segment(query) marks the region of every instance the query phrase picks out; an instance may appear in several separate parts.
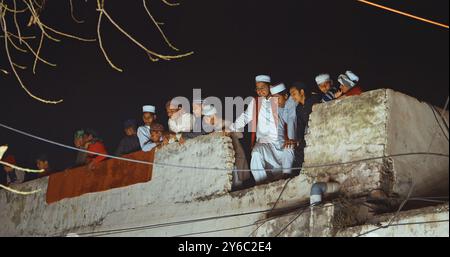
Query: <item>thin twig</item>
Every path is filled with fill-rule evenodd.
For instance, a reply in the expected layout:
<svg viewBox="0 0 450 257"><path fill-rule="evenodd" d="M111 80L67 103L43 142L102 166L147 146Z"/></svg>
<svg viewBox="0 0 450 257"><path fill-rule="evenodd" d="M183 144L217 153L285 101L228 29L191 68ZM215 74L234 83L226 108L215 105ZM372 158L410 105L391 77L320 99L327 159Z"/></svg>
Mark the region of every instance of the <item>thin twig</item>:
<svg viewBox="0 0 450 257"><path fill-rule="evenodd" d="M169 6L174 7L174 6L178 6L181 4L179 3L171 3L166 0L162 0L162 2Z"/></svg>
<svg viewBox="0 0 450 257"><path fill-rule="evenodd" d="M30 11L30 12L34 18L35 22L39 25L38 26L46 37L56 42L60 42L60 40L53 37L48 34L45 30L41 21L40 20L39 16L37 14L36 10L35 10L33 5L31 1L31 0L29 4L26 0L24 0L24 3L29 7Z"/></svg>
<svg viewBox="0 0 450 257"><path fill-rule="evenodd" d="M24 43L30 51L37 59L50 66L55 67L58 65L49 62L38 55L28 43L28 42L24 40L23 43L24 41ZM7 33L11 36L12 34L9 32Z"/></svg>
<svg viewBox="0 0 450 257"><path fill-rule="evenodd" d="M74 15L74 11L73 0L71 0L69 1L70 5L70 10L72 19L77 23L81 23L79 24L86 22L83 20L78 20Z"/></svg>
<svg viewBox="0 0 450 257"><path fill-rule="evenodd" d="M15 69L9 50L8 43L8 37L6 20L4 15L2 15L1 19L0 19L3 32L4 32L4 39L6 54L12 70L15 75L16 78L21 86L30 97L41 102L49 104L57 104L63 102L63 100L53 101L46 100L36 96L30 92L26 86L25 86L20 77Z"/></svg>
<svg viewBox="0 0 450 257"><path fill-rule="evenodd" d="M19 43L22 44L22 39L21 32L17 19L17 12L14 12L13 17L16 28L19 38ZM17 10L17 7L16 0L13 0L14 8L14 10Z"/></svg>
<svg viewBox="0 0 450 257"><path fill-rule="evenodd" d="M104 12L100 12L97 27L97 36L98 38L99 46L104 56L111 67L116 70L120 72L123 72L123 70L115 65L110 59L103 46L103 44L101 36L101 24L103 13Z"/></svg>
<svg viewBox="0 0 450 257"><path fill-rule="evenodd" d="M53 32L54 33L59 34L59 35L74 39L86 42L94 42L97 40L95 39L89 39L83 38L69 34L63 32L57 31L59 30L54 29L43 23L41 23L43 27Z"/></svg>
<svg viewBox="0 0 450 257"><path fill-rule="evenodd" d="M39 44L35 57L33 65L33 74L36 74L36 69L38 58L39 55L42 48L43 41L44 39L44 35L43 31L41 31L41 35Z"/></svg>
<svg viewBox="0 0 450 257"><path fill-rule="evenodd" d="M174 47L165 34L161 28L158 23L150 12L147 6L146 1L147 0L143 0L143 4L144 8L146 11L148 15L159 31L167 44L168 44L168 46L176 51L179 51L179 49L175 47Z"/></svg>
<svg viewBox="0 0 450 257"><path fill-rule="evenodd" d="M184 54L176 55L172 56L168 55L162 55L150 50L143 45L126 32L126 31L115 22L105 9L102 8L97 11L103 12L104 14L108 19L120 32L126 36L134 43L149 54L157 57L164 60L169 60L183 58L191 55L195 52L191 52Z"/></svg>

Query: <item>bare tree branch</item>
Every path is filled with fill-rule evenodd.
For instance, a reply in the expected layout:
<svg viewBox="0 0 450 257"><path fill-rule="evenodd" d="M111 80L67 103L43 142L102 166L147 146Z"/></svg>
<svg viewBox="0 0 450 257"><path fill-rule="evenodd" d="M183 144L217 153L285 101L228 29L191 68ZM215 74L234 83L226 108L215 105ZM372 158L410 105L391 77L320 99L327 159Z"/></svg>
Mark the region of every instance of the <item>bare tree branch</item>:
<svg viewBox="0 0 450 257"><path fill-rule="evenodd" d="M73 0L69 0L70 6L70 10L72 19L77 23L83 23L86 21L82 20L78 20L74 15L74 11Z"/></svg>
<svg viewBox="0 0 450 257"><path fill-rule="evenodd" d="M173 6L178 6L181 4L179 3L171 3L166 0L162 0L162 2L169 6L175 7Z"/></svg>
<svg viewBox="0 0 450 257"><path fill-rule="evenodd" d="M176 51L179 51L179 49L173 46L161 28L158 23L154 18L148 9L146 4L146 0L143 0L143 4L144 8L151 19L152 21L160 32L162 36L166 42L169 46L170 47Z"/></svg>
<svg viewBox="0 0 450 257"><path fill-rule="evenodd" d="M52 101L46 100L36 96L30 92L26 86L23 83L21 79L16 70L11 57L8 44L9 40L8 39L9 35L8 34L6 20L4 11L1 15L0 24L4 33L4 41L6 54L12 70L16 77L16 78L21 86L30 97L41 102L49 104L57 104L62 102L64 100Z"/></svg>
<svg viewBox="0 0 450 257"><path fill-rule="evenodd" d="M32 54L34 58L32 72L36 75L36 68L39 61L55 68L56 64L51 63L41 57L41 52L46 42L46 38L57 43L62 41L56 36L60 36L86 42L94 42L98 40L99 47L107 62L114 70L121 72L124 70L114 64L105 49L101 33L101 25L104 17L122 34L145 52L150 60L155 62L161 60L171 60L178 59L192 55L193 52L175 55L165 55L154 51L129 34L124 28L120 26L104 8L104 0L97 0L97 10L99 13L97 27L97 38L91 39L81 37L60 31L42 22L40 16L46 4L46 0L17 0L0 0L0 20L2 32L0 36L5 41L5 50L7 59L10 65L10 70L0 68L0 72L7 75L12 71L20 85L30 97L41 102L49 104L55 104L60 103L64 100L51 101L38 97L30 92L21 79L16 69L26 69L26 66L17 64L13 61L11 49L21 53ZM147 4L146 0L143 0L143 7L154 25L158 30L166 44L174 51L180 51L172 43L161 28L164 23L156 21ZM23 17L29 15L29 22L23 26L29 26L36 25L39 29L39 44L34 48L29 40L37 39L36 35L24 36L22 26L19 22ZM73 20L78 23L83 23L86 21L77 19L74 13L74 4L73 0L68 0L70 5L70 13ZM14 33L9 30L7 24L8 19L13 21L15 29ZM173 3L166 0L161 1L168 6L178 6L180 3ZM20 9L19 2L23 2L24 8ZM8 7L6 3L10 4L14 8Z"/></svg>

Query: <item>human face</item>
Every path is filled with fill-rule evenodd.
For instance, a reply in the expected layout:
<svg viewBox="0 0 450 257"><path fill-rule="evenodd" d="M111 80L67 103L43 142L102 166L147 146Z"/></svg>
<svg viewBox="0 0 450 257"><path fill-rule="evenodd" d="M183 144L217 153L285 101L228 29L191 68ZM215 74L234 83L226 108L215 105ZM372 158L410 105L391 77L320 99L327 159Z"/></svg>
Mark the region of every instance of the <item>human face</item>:
<svg viewBox="0 0 450 257"><path fill-rule="evenodd" d="M284 108L288 98L288 95L286 94L284 95L276 94L273 96L277 98L278 107L283 108Z"/></svg>
<svg viewBox="0 0 450 257"><path fill-rule="evenodd" d="M198 103L194 104L193 105L193 113L196 117L200 117L202 113L202 104L196 104Z"/></svg>
<svg viewBox="0 0 450 257"><path fill-rule="evenodd" d="M331 81L326 81L328 82L325 82L319 85L319 90L320 88L321 92L325 94L326 93L330 90L331 86L332 86Z"/></svg>
<svg viewBox="0 0 450 257"><path fill-rule="evenodd" d="M303 89L300 90L300 92L297 88L293 88L292 90L291 88L292 95L291 95L294 100L295 101L300 104L304 105L305 101L305 94Z"/></svg>
<svg viewBox="0 0 450 257"><path fill-rule="evenodd" d="M82 137L78 137L74 139L74 144L76 148L81 148L83 144L83 139Z"/></svg>
<svg viewBox="0 0 450 257"><path fill-rule="evenodd" d="M12 172L13 170L14 169L8 166L3 166L5 171L8 172Z"/></svg>
<svg viewBox="0 0 450 257"><path fill-rule="evenodd" d="M49 166L48 161L37 160L36 163L36 167L40 170L47 170Z"/></svg>
<svg viewBox="0 0 450 257"><path fill-rule="evenodd" d="M257 82L255 88L255 90L258 96L261 97L268 97L270 95L270 91L269 84L262 82Z"/></svg>
<svg viewBox="0 0 450 257"><path fill-rule="evenodd" d="M152 131L150 132L151 136L150 134L150 139L153 143L157 143L161 141L162 133L161 131Z"/></svg>
<svg viewBox="0 0 450 257"><path fill-rule="evenodd" d="M93 136L91 135L85 135L87 134L83 135L82 140L82 146L87 144L89 142L93 140Z"/></svg>
<svg viewBox="0 0 450 257"><path fill-rule="evenodd" d="M166 107L166 111L169 118L171 118L171 119L176 117L176 114L180 109L174 106L173 106L170 105Z"/></svg>
<svg viewBox="0 0 450 257"><path fill-rule="evenodd" d="M155 119L155 114L147 112L145 114L144 112L142 119L143 117L143 121L146 126L151 126L151 125Z"/></svg>
<svg viewBox="0 0 450 257"><path fill-rule="evenodd" d="M215 124L215 115L211 115L213 116L205 116L204 118L204 122L209 125L214 126Z"/></svg>
<svg viewBox="0 0 450 257"><path fill-rule="evenodd" d="M131 127L124 129L124 131L127 136L131 136L136 135L136 129L132 127Z"/></svg>
<svg viewBox="0 0 450 257"><path fill-rule="evenodd" d="M343 84L340 85L340 89L344 94L347 93L350 89L351 88Z"/></svg>

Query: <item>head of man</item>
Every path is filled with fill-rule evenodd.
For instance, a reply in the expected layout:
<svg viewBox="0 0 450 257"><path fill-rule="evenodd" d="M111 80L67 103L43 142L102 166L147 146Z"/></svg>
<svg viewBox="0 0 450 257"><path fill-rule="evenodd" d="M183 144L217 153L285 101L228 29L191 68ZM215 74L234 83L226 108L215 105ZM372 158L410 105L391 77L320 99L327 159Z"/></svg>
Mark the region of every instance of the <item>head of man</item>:
<svg viewBox="0 0 450 257"><path fill-rule="evenodd" d="M306 101L306 99L310 96L312 92L311 88L304 83L300 82L297 82L293 84L293 85L290 89L293 100L302 105L304 105Z"/></svg>
<svg viewBox="0 0 450 257"><path fill-rule="evenodd" d="M75 147L80 148L83 146L83 140L84 130L79 130L75 132L74 137L74 143Z"/></svg>
<svg viewBox="0 0 450 257"><path fill-rule="evenodd" d="M270 87L271 79L269 76L265 75L260 75L256 77L255 90L258 97L264 97L266 98L270 96Z"/></svg>
<svg viewBox="0 0 450 257"><path fill-rule="evenodd" d="M333 82L329 74L321 74L317 76L315 80L321 92L325 94L326 93L330 90L333 85Z"/></svg>
<svg viewBox="0 0 450 257"><path fill-rule="evenodd" d="M271 87L271 90L270 88L271 95L277 99L278 107L283 108L284 108L289 96L288 93L288 92L284 84L282 83Z"/></svg>
<svg viewBox="0 0 450 257"><path fill-rule="evenodd" d="M142 119L145 125L147 126L151 126L151 125L156 119L156 109L154 106L150 105L147 105L143 106L143 112Z"/></svg>
<svg viewBox="0 0 450 257"><path fill-rule="evenodd" d="M150 139L153 143L157 143L161 142L161 139L163 135L164 129L163 125L162 125L158 123L154 123L153 125L152 123L150 134Z"/></svg>
<svg viewBox="0 0 450 257"><path fill-rule="evenodd" d="M86 129L82 138L82 145L85 145L93 140L98 138L98 136L97 132L92 129Z"/></svg>
<svg viewBox="0 0 450 257"><path fill-rule="evenodd" d="M36 158L36 165L37 169L42 170L48 171L49 169L49 163L47 155L43 154L42 154Z"/></svg>
<svg viewBox="0 0 450 257"><path fill-rule="evenodd" d="M340 75L338 79L338 80L340 84L340 89L344 94L351 90L356 84L355 82L350 79L347 75Z"/></svg>
<svg viewBox="0 0 450 257"><path fill-rule="evenodd" d="M212 105L207 105L205 106L204 107L202 113L204 115L204 119L203 120L206 124L214 127L217 121L217 109Z"/></svg>
<svg viewBox="0 0 450 257"><path fill-rule="evenodd" d="M3 159L2 160L3 162L8 163L12 165L16 165L16 161L14 156L10 155L9 155ZM5 172L12 172L14 169L11 167L4 165L3 168Z"/></svg>
<svg viewBox="0 0 450 257"><path fill-rule="evenodd" d="M180 104L177 103L179 102L172 100L171 100L166 103L166 109L167 115L170 119L174 119L180 114L182 109Z"/></svg>
<svg viewBox="0 0 450 257"><path fill-rule="evenodd" d="M137 125L135 120L131 119L124 122L124 132L126 136L132 136L137 134L136 129L137 129Z"/></svg>

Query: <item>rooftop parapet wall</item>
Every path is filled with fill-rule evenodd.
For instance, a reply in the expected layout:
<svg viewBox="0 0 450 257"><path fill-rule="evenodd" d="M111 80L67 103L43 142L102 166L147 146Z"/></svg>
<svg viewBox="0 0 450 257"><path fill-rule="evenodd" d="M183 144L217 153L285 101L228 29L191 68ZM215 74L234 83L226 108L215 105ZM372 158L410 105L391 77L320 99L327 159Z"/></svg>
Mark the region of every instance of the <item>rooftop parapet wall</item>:
<svg viewBox="0 0 450 257"><path fill-rule="evenodd" d="M354 196L368 193L373 190L380 189L389 194L406 196L412 183L415 183L413 195L429 195L435 193L448 193L448 157L425 155L418 155L390 157L392 155L427 152L439 153L448 155L448 143L437 122L441 122L441 126L445 126L442 120L437 121L430 106L411 97L388 89L381 89L365 93L360 96L347 97L339 100L314 106L310 119L310 127L306 136L307 146L305 150L305 167L326 164L356 162L349 164L315 168L306 168L305 173L311 181L329 178L340 183L343 193ZM387 156L389 157L358 162L358 160L381 157Z"/></svg>
<svg viewBox="0 0 450 257"><path fill-rule="evenodd" d="M125 210L131 210L145 206L154 206L158 208L179 202L193 201L197 198L216 196L225 194L231 189L231 171L234 160L231 139L217 135L210 135L186 142L185 146L171 145L156 152L155 163L215 168L222 171L186 169L157 165L153 169L153 176L151 181L122 188L114 189L103 192L85 194L79 197L65 199L49 205L45 202L48 177L14 186L15 189L26 191L41 189L40 193L28 196L13 194L4 190L0 190L0 218L2 226L0 230L0 235L36 235L45 236L58 235L63 231L71 231L101 224L108 215Z"/></svg>
<svg viewBox="0 0 450 257"><path fill-rule="evenodd" d="M309 193L312 183L326 176L341 183L342 192L352 196L366 193L373 189L381 189L401 195L409 188L401 186L412 177L417 181L428 181L440 188L446 188L448 196L448 158L414 157L419 163L399 161L403 157L361 162L349 165L305 169L304 173L288 182L283 180L237 192L231 192L231 171L234 160L231 139L220 135L209 135L187 141L185 145L170 145L156 153L155 162L174 165L215 168L219 170L204 170L155 165L153 175L149 182L63 200L49 205L45 201L47 177L13 187L25 191L41 188L43 192L25 197L0 190L0 236L32 235L37 236L65 235L70 232L79 233L101 231L215 217L223 218L168 226L161 226L115 234L112 236L174 236L188 234L204 236L247 236L257 227L250 225L266 217L266 210L270 210L277 202L277 209L309 201ZM315 106L312 114L305 155L306 166L356 160L398 153L424 151L424 142L434 142L430 151L448 153L448 141L443 141L443 136L436 133L440 131L430 108L425 104L402 94L383 89L369 92L357 97L350 97L330 103ZM263 226L256 235L272 235L279 227ZM290 234L307 236L316 233L311 230ZM430 192L435 186L417 186ZM298 222L305 224L310 222L310 218L304 220L300 218ZM219 230L241 226L237 229ZM415 191L418 195L425 191ZM205 231L216 231L199 234ZM400 122L393 122L401 118Z"/></svg>

